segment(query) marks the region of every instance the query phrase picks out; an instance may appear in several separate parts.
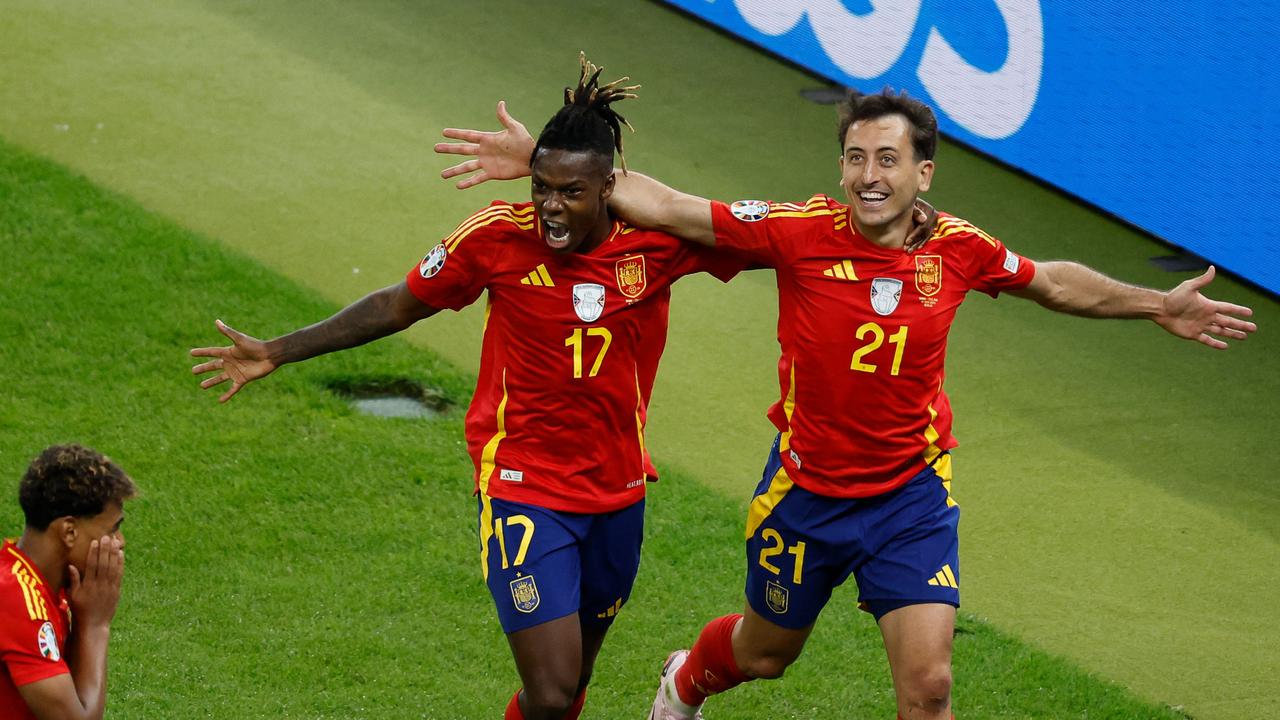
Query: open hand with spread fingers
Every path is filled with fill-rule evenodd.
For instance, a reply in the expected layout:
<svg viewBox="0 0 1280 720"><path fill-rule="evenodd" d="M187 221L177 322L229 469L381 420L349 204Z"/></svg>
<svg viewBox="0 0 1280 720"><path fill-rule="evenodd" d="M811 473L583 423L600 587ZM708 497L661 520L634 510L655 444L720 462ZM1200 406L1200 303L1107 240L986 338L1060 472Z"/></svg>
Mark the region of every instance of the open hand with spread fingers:
<svg viewBox="0 0 1280 720"><path fill-rule="evenodd" d="M464 141L460 143L438 143L433 147L436 153L470 156L474 158L454 165L442 171L441 176L446 179L468 175L457 182L457 189L470 188L490 180L510 180L530 175L530 160L536 143L524 125L512 117L506 110L505 101L498 101L497 116L504 130L492 132L467 129L447 128L441 133L447 138Z"/></svg>
<svg viewBox="0 0 1280 720"><path fill-rule="evenodd" d="M270 359L265 342L239 332L218 320L214 322L218 330L232 341L232 346L194 348L190 352L191 357L207 357L212 359L192 367L192 374L197 375L212 372L218 373L202 380L200 384L202 389L208 389L228 381L232 383L230 388L219 398L219 402L226 402L248 383L266 376L279 366Z"/></svg>
<svg viewBox="0 0 1280 720"><path fill-rule="evenodd" d="M1253 316L1252 308L1209 299L1199 292L1215 278L1216 271L1214 266L1210 266L1202 275L1184 281L1165 295L1163 312L1155 318L1155 322L1172 334L1188 339L1195 340L1216 349L1225 349L1228 345L1222 338L1244 340L1257 329L1256 323L1241 319Z"/></svg>

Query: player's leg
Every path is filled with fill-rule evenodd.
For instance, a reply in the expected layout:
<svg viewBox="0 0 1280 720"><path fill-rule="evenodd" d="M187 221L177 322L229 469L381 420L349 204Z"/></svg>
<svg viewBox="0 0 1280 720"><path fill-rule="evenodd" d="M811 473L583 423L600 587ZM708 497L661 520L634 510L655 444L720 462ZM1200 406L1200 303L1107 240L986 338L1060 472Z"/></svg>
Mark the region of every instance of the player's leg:
<svg viewBox="0 0 1280 720"><path fill-rule="evenodd" d="M951 660L956 608L950 604L931 603L905 606L887 613L879 622L892 674L900 717L909 720L948 720L951 716L950 694L952 685Z"/></svg>
<svg viewBox="0 0 1280 720"><path fill-rule="evenodd" d="M508 703L506 720L562 720L576 701L582 668L583 640L578 615L581 571L577 548L586 529L581 516L557 512L530 505L489 498L480 496L480 521L481 551L486 580L524 685Z"/></svg>
<svg viewBox="0 0 1280 720"><path fill-rule="evenodd" d="M579 695L579 681L582 665L583 641L577 617L575 613L509 634L508 639L523 686L509 705L506 720L561 720L568 715Z"/></svg>
<svg viewBox="0 0 1280 720"><path fill-rule="evenodd" d="M754 678L778 678L799 656L817 618L835 586L847 578L852 564L841 542L832 542L844 505L794 487L782 468L777 440L749 513L747 528L747 606L742 615L727 615L706 624L690 652L678 651L669 656L651 716L655 718L692 718L706 698Z"/></svg>
<svg viewBox="0 0 1280 720"><path fill-rule="evenodd" d="M593 516L589 530L579 545L581 572L581 600L578 618L582 637L582 658L576 703L580 712L597 657L609 630L629 599L639 567L644 520L645 504L642 500L626 508ZM565 720L573 720L577 715L568 714Z"/></svg>
<svg viewBox="0 0 1280 720"><path fill-rule="evenodd" d="M951 658L956 609L959 605L958 508L950 496L950 456L945 454L906 485L876 500L860 520L867 525L868 545L876 550L856 571L862 605L875 616L880 627L892 673L900 716L914 720L946 720L951 717Z"/></svg>

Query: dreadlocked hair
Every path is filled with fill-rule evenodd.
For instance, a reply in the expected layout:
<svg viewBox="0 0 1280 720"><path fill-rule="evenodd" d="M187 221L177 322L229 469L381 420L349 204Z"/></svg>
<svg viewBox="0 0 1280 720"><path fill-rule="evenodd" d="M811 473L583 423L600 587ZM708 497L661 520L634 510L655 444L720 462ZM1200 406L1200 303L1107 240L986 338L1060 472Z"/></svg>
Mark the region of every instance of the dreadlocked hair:
<svg viewBox="0 0 1280 720"><path fill-rule="evenodd" d="M621 160L624 173L626 169L621 130L623 125L635 132L629 122L612 108L612 103L635 97L640 85L623 85L631 79L625 76L605 85L599 85L599 77L604 68L597 66L586 59L584 53L580 52L580 77L576 88L566 87L564 91L564 105L550 120L539 135L534 151L534 157L542 148L575 151L588 151L607 156L612 164L612 156L615 148Z"/></svg>

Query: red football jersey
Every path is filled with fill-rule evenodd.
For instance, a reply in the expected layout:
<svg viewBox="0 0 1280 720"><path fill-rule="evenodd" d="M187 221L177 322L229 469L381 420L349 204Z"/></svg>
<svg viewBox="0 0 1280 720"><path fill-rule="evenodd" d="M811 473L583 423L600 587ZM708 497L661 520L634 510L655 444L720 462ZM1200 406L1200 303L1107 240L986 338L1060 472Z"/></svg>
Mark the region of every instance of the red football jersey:
<svg viewBox="0 0 1280 720"><path fill-rule="evenodd" d="M6 540L0 548L0 663L5 671L0 674L0 717L16 720L35 719L17 689L22 686L70 671L62 655L69 632L69 613L64 595L60 592L56 598L50 594L46 583L33 563L10 541Z"/></svg>
<svg viewBox="0 0 1280 720"><path fill-rule="evenodd" d="M705 270L726 281L741 268L741 262L662 234L615 222L609 238L589 253L556 253L546 246L533 204L496 202L466 220L407 274L408 287L425 305L457 310L475 301L483 289L489 292L477 387L466 417L466 439L476 470L476 489L490 496L568 512L610 512L642 499L645 480L657 476L643 443L647 406L667 333L670 284L682 276Z"/></svg>
<svg viewBox="0 0 1280 720"><path fill-rule="evenodd" d="M803 204L746 201L712 204L717 246L730 249L775 270L779 294L780 400L769 409L769 417L782 433L781 456L793 482L818 494L837 497L867 497L896 489L955 444L949 401L942 389L947 338L956 310L971 288L996 296L1000 290L1025 288L1034 275L1034 263L1006 249L999 241L961 219L942 214L930 243L914 254L879 247L856 232L847 206L819 194Z"/></svg>

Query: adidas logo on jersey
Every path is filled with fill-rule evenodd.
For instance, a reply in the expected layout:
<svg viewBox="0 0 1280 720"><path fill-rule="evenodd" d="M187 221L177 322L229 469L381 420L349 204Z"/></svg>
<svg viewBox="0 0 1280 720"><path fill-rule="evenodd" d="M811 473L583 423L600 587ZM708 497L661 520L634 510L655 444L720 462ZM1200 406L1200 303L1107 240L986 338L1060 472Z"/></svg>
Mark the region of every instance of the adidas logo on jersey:
<svg viewBox="0 0 1280 720"><path fill-rule="evenodd" d="M823 275L829 277L833 277L844 280L856 281L860 279L856 275L853 264L850 260L846 259L836 263L830 268L824 271Z"/></svg>
<svg viewBox="0 0 1280 720"><path fill-rule="evenodd" d="M524 278L520 279L521 284L543 287L556 287L544 264L540 264Z"/></svg>

